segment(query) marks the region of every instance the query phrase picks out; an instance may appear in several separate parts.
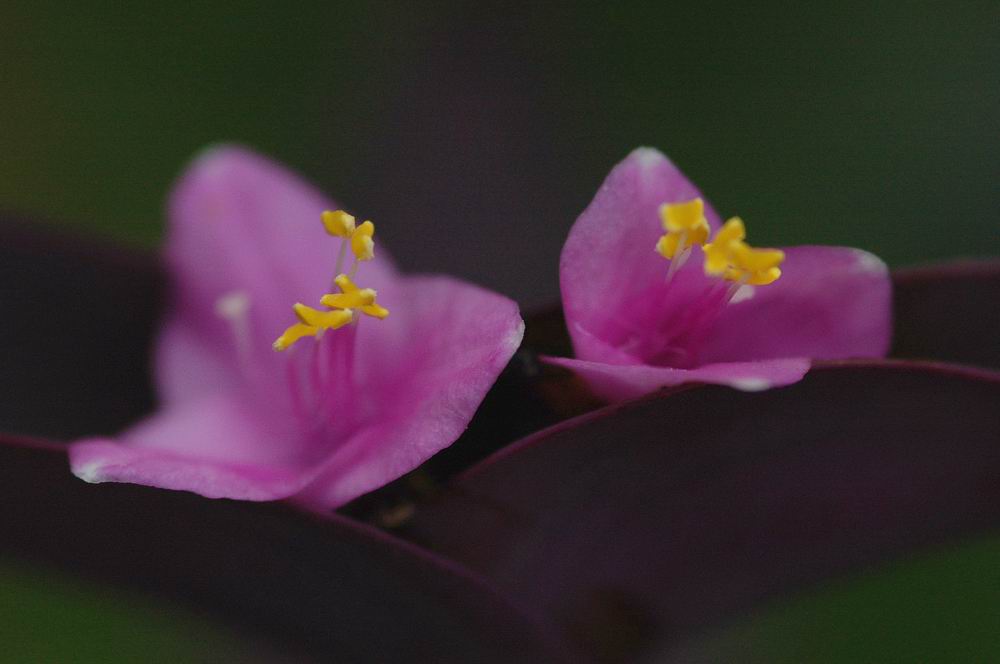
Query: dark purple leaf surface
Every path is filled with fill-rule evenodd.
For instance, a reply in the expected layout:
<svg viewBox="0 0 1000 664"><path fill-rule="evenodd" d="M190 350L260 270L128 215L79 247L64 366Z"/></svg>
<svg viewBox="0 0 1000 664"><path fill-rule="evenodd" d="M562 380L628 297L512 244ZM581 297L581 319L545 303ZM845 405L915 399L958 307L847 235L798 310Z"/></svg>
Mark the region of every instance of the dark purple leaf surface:
<svg viewBox="0 0 1000 664"><path fill-rule="evenodd" d="M624 660L674 644L769 598L897 555L903 552L1000 525L1000 375L938 366L875 362L830 364L814 369L800 385L758 393L744 393L717 386L696 387L613 406L558 425L510 447L458 477L450 491L417 508L407 535L479 570L558 627L584 650L608 660Z"/></svg>
<svg viewBox="0 0 1000 664"><path fill-rule="evenodd" d="M149 357L152 337L163 300L163 289L156 256L135 250L125 251L106 244L65 234L41 233L37 227L0 216L0 362L3 380L0 390L0 431L68 438L89 434L115 432L154 407L149 382Z"/></svg>
<svg viewBox="0 0 1000 664"><path fill-rule="evenodd" d="M323 522L278 506L208 500L191 494L127 485L88 485L69 474L65 455L58 447L0 439L0 557L50 564L77 574L178 601L209 612L246 633L267 639L295 654L322 661L450 661L459 662L559 661L531 621L484 583L462 569L368 527L337 516Z"/></svg>
<svg viewBox="0 0 1000 664"><path fill-rule="evenodd" d="M967 261L896 271L893 276L895 325L892 355L898 357L944 360L1000 369L1000 261L984 262Z"/></svg>

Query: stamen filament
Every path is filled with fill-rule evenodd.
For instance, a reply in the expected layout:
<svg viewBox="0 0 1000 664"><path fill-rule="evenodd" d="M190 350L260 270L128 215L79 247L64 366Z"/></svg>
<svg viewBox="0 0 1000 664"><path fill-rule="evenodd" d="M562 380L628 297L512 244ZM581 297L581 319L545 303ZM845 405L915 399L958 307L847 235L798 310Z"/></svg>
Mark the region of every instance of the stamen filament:
<svg viewBox="0 0 1000 664"><path fill-rule="evenodd" d="M745 274L737 281L732 282L727 291L723 302L723 306L730 304L740 289L747 285L751 275Z"/></svg>
<svg viewBox="0 0 1000 664"><path fill-rule="evenodd" d="M342 273L342 269L349 242L349 239L345 238L341 240L341 242L335 266L334 274L338 275Z"/></svg>
<svg viewBox="0 0 1000 664"><path fill-rule="evenodd" d="M667 284L671 283L674 275L687 261L692 251L692 247L687 246L679 254L675 254L672 260L671 258L666 278ZM683 231L678 238L678 247L684 247L687 239L687 232Z"/></svg>

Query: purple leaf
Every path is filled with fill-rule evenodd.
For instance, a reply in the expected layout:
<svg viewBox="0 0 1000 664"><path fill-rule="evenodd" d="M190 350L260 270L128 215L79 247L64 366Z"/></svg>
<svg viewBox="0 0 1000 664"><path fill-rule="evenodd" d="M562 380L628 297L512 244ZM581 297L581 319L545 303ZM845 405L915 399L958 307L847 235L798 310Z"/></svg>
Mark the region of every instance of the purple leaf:
<svg viewBox="0 0 1000 664"><path fill-rule="evenodd" d="M1000 368L1000 261L980 262L967 261L896 271L894 275L895 330L892 355L896 357L927 358Z"/></svg>
<svg viewBox="0 0 1000 664"><path fill-rule="evenodd" d="M483 581L460 567L370 528L337 516L325 521L274 505L244 504L125 484L89 486L70 476L61 446L0 439L0 532L0 556L47 563L89 577L185 603L214 614L246 632L261 635L293 652L326 661L551 661L558 658L533 623Z"/></svg>
<svg viewBox="0 0 1000 664"><path fill-rule="evenodd" d="M451 490L417 509L408 535L483 573L586 650L615 661L670 646L767 599L907 552L1000 525L1000 375L938 366L874 361L819 365L798 385L761 393L744 393L716 386L696 387L628 402L556 425L504 450L458 477Z"/></svg>
<svg viewBox="0 0 1000 664"><path fill-rule="evenodd" d="M38 224L0 216L0 354L5 385L0 400L0 430L63 438L100 431L114 431L152 409L153 401L148 372L151 338L162 301L162 282L156 257L137 250L127 251L65 233L41 232Z"/></svg>

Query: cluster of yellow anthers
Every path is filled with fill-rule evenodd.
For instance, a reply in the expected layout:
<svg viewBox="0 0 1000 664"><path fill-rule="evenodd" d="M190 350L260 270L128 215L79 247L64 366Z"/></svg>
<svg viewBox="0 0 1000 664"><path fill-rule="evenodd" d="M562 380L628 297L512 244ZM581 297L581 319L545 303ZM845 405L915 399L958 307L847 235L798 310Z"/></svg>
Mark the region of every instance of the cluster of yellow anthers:
<svg viewBox="0 0 1000 664"><path fill-rule="evenodd" d="M389 311L376 303L376 291L369 288L359 288L352 280L360 262L371 260L374 256L374 223L368 220L356 226L354 217L342 210L322 212L322 224L329 235L341 238L342 242L336 265L334 283L341 292L322 295L320 302L328 310L319 310L297 302L292 308L300 322L289 327L272 345L276 351L286 350L302 337L315 336L328 329L335 330L353 322L356 310L373 318L383 319L389 315ZM355 259L350 276L340 272L345 254L349 245Z"/></svg>
<svg viewBox="0 0 1000 664"><path fill-rule="evenodd" d="M699 197L689 201L673 204L660 205L660 214L665 232L657 244L656 249L663 257L671 260L668 278L687 260L696 244L701 247L705 257L704 268L706 274L721 277L726 280L751 285L767 285L777 280L781 275L780 265L784 259L784 252L776 249L755 249L745 241L746 233L743 221L737 217L730 218L708 243L710 229L704 214L704 203Z"/></svg>

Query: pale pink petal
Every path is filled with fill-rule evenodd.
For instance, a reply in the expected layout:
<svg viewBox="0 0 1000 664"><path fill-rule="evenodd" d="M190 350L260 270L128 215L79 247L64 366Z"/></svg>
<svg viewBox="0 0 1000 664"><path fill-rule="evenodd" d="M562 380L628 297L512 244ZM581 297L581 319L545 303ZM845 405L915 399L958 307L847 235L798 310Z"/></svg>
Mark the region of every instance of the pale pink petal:
<svg viewBox="0 0 1000 664"><path fill-rule="evenodd" d="M169 406L180 401L193 400L222 391L226 392L238 388L242 381L238 363L230 354L235 344L234 340L214 346L197 334L194 326L184 323L177 315L171 315L160 332L157 340L154 360L156 368L155 377L158 397L162 405ZM228 334L228 330L223 330L218 333L224 337Z"/></svg>
<svg viewBox="0 0 1000 664"><path fill-rule="evenodd" d="M312 478L319 461L299 437L263 418L246 405L240 396L214 396L161 411L114 440L101 438L84 440L71 444L69 453L72 472L88 482L125 482L169 489L191 491L207 497L252 500L270 500L284 498L298 491Z"/></svg>
<svg viewBox="0 0 1000 664"><path fill-rule="evenodd" d="M681 369L643 365L616 365L566 358L544 357L545 362L572 370L586 380L588 384L597 396L611 402L634 398L661 388L675 386L687 383L705 383L723 385L745 391L758 391L792 384L800 381L810 367L810 361L806 358L787 358L755 361L708 364L692 369Z"/></svg>
<svg viewBox="0 0 1000 664"><path fill-rule="evenodd" d="M480 403L521 342L524 327L515 302L496 294L446 277L417 277L400 280L394 293L400 303L385 321L362 320L357 334L358 348L355 371L356 404L367 411L368 421L326 461L321 475L295 500L314 509L331 509L405 474L460 437Z"/></svg>
<svg viewBox="0 0 1000 664"><path fill-rule="evenodd" d="M701 290L700 256L694 255L676 277L668 293L666 279L669 263L654 248L663 231L658 211L661 204L689 200L702 195L673 163L655 149L639 147L613 169L590 204L574 224L561 254L560 277L564 312L574 343L582 343L576 336L580 329L615 346L623 346L630 332L620 324L633 322L645 327L646 318L664 310L676 309ZM706 202L706 216L714 229L719 226L719 217Z"/></svg>
<svg viewBox="0 0 1000 664"><path fill-rule="evenodd" d="M771 285L755 287L750 298L728 305L707 334L699 356L700 363L726 362L798 356L820 359L836 359L854 357L883 357L888 351L891 333L891 284L887 268L879 258L859 249L817 246L787 248L782 277Z"/></svg>
<svg viewBox="0 0 1000 664"><path fill-rule="evenodd" d="M294 319L291 307L297 300L315 305L322 294L330 291L340 240L326 235L320 219L321 211L337 207L309 184L281 166L240 147L224 146L210 149L196 159L180 179L169 201L169 226L165 254L174 280L173 309L166 327L181 326L184 333L169 332L168 344L182 339L189 349L192 344L204 346L197 354L214 356L215 361L206 367L205 381L218 381L220 366L235 371L240 367L232 326L221 321L214 310L219 298L231 293L244 293L248 301L248 323L245 342L252 362L264 376L273 376L280 372L280 361L271 350L271 343ZM161 388L172 398L185 393L185 385L171 386L171 380L199 381L198 363L191 362L186 352L167 350L158 355ZM382 288L395 279L395 271L384 249L377 247L375 259L362 265L365 287Z"/></svg>

